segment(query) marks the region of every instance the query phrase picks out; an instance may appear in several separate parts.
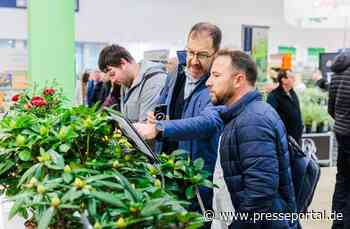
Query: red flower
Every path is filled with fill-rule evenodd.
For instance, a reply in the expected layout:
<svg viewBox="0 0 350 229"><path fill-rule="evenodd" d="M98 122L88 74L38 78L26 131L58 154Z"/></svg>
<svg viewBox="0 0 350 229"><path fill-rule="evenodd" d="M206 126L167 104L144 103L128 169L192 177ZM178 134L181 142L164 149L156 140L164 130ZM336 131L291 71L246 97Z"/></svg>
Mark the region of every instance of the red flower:
<svg viewBox="0 0 350 229"><path fill-rule="evenodd" d="M15 95L11 98L12 102L16 102L20 99L20 95L18 94Z"/></svg>
<svg viewBox="0 0 350 229"><path fill-rule="evenodd" d="M45 96L53 95L55 92L56 91L52 88L46 88L43 93Z"/></svg>
<svg viewBox="0 0 350 229"><path fill-rule="evenodd" d="M31 104L35 106L39 107L47 105L47 101L41 97L39 96L34 96L31 101Z"/></svg>

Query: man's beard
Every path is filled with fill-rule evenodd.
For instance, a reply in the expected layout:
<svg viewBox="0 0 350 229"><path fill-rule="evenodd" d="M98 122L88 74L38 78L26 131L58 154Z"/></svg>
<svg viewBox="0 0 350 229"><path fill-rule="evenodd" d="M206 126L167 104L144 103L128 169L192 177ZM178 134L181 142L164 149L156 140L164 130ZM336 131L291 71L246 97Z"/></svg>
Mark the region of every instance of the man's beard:
<svg viewBox="0 0 350 229"><path fill-rule="evenodd" d="M223 105L224 103L223 104L224 100L223 102L223 97L219 98L216 96L212 97L211 96L211 101L213 105L217 106L218 105Z"/></svg>
<svg viewBox="0 0 350 229"><path fill-rule="evenodd" d="M211 96L211 100L212 104L216 106L219 105L227 105L227 102L234 96L234 92L232 91L228 93L225 94L227 95L223 95L219 97L217 96Z"/></svg>

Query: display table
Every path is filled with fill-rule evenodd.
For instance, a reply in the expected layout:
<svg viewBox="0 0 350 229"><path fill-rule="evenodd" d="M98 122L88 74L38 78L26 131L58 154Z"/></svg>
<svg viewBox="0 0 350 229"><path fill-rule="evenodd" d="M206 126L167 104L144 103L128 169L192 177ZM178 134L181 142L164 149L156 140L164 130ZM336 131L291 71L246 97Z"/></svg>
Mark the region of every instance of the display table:
<svg viewBox="0 0 350 229"><path fill-rule="evenodd" d="M303 149L315 147L316 155L319 159L319 163L323 165L332 166L332 160L333 142L334 136L332 132L329 132L325 133L313 133L303 134L302 138L303 144Z"/></svg>

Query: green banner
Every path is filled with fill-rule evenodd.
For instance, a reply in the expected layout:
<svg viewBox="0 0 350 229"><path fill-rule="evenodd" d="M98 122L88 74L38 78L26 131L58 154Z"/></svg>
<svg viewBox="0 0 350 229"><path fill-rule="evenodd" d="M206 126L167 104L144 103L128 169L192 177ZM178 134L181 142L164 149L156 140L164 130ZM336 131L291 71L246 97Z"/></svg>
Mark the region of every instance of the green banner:
<svg viewBox="0 0 350 229"><path fill-rule="evenodd" d="M278 49L278 53L283 54L291 54L293 59L294 58L296 57L296 51L297 51L295 47L279 46Z"/></svg>

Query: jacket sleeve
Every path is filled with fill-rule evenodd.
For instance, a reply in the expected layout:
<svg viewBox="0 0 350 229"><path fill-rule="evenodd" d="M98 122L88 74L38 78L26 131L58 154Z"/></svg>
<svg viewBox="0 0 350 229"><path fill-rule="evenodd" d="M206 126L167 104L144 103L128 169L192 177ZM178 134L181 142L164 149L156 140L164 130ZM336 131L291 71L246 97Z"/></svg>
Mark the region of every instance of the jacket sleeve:
<svg viewBox="0 0 350 229"><path fill-rule="evenodd" d="M255 124L250 124L248 121L245 125L241 125L238 129L237 135L241 140L238 146L239 148L239 154L242 171L243 187L242 193L240 195L243 199L238 210L241 212L253 213L254 212L271 212L272 203L278 192L279 176L279 164L277 155L276 140L276 135L273 124L265 118L260 115L260 117L256 117L258 121L254 121Z"/></svg>
<svg viewBox="0 0 350 229"><path fill-rule="evenodd" d="M329 91L328 108L328 112L332 118L335 118L335 111L336 89L335 81L334 78L336 77L333 77L329 86Z"/></svg>
<svg viewBox="0 0 350 229"><path fill-rule="evenodd" d="M92 106L96 104L96 103L101 101L99 99L102 89L103 91L103 82L101 81L97 83L96 84L93 88L92 94L91 97L91 101L89 105ZM103 101L102 102L103 104Z"/></svg>
<svg viewBox="0 0 350 229"><path fill-rule="evenodd" d="M190 118L176 120L172 120L160 121L161 124L164 130L163 133L163 137L175 140L191 140L196 139L207 138L211 137L214 133L221 132L223 128L224 123L220 116L220 111L225 108L222 106L215 107L211 105L206 107L198 116Z"/></svg>
<svg viewBox="0 0 350 229"><path fill-rule="evenodd" d="M89 80L88 82L87 91L87 102L89 106L92 104L92 98L94 87L94 82L93 80Z"/></svg>
<svg viewBox="0 0 350 229"><path fill-rule="evenodd" d="M153 111L159 100L160 93L165 85L166 80L168 76L164 73L160 73L153 76L145 82L140 95L140 99L139 118L138 117L139 122L143 122L147 120L147 113Z"/></svg>

